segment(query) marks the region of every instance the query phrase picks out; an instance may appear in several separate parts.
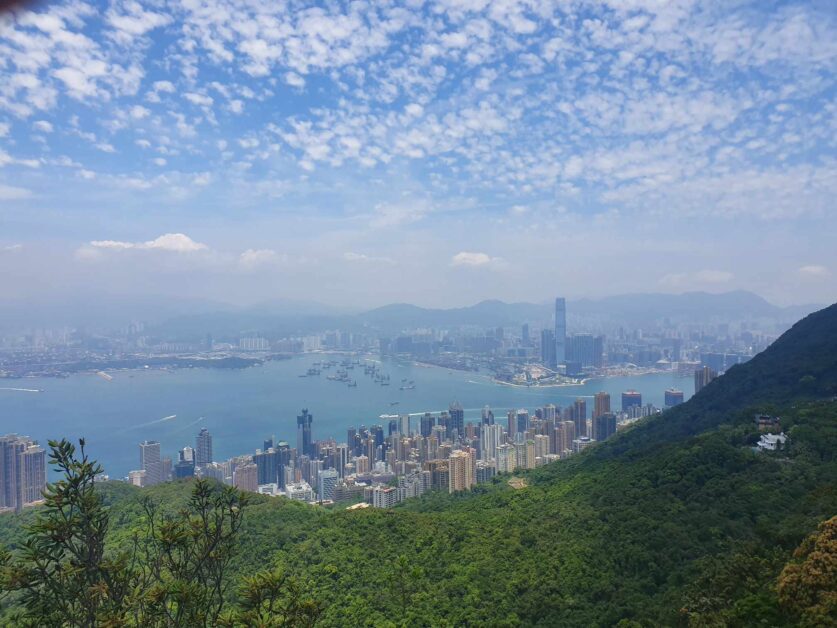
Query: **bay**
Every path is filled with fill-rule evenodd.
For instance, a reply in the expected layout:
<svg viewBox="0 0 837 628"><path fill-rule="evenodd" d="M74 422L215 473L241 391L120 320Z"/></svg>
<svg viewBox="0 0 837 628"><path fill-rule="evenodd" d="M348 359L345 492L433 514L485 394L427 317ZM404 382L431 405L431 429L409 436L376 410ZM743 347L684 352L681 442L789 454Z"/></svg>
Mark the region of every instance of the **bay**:
<svg viewBox="0 0 837 628"><path fill-rule="evenodd" d="M669 372L591 380L582 385L567 387L513 387L494 383L487 373L465 372L389 359L379 362L382 372L390 375L391 386L381 386L365 376L360 365L347 372L358 387L325 379L337 369L323 370L320 376L298 377L317 361L343 357L308 354L241 370L197 369L110 371L111 381L94 374L78 374L65 379L33 378L0 381L0 433L16 432L30 436L45 445L48 439L85 437L90 455L99 460L112 477L122 477L139 465L138 443L146 439L160 441L163 454L177 460L177 451L185 445L194 446L195 435L202 426L210 429L216 461L254 451L270 435L296 446L296 417L304 407L312 413L314 439L334 438L339 442L345 441L348 426L387 424L382 414L440 412L456 399L466 410L466 420L479 421L482 406L490 405L498 422L504 422L508 409L527 408L530 412L550 402L565 408L579 397L588 398L588 416L592 406L592 396L600 390L611 394L613 409L619 409L622 391L634 389L642 393L643 402L662 407L666 388L681 388L687 400L693 394L693 380ZM414 390L400 390L402 379L415 382Z"/></svg>

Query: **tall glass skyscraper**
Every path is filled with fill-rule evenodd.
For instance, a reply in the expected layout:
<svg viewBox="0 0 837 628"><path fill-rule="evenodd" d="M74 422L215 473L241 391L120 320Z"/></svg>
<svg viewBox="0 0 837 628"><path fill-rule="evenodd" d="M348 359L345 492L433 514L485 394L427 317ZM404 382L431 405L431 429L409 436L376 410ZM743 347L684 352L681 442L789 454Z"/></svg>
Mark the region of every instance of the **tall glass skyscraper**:
<svg viewBox="0 0 837 628"><path fill-rule="evenodd" d="M464 435L464 410L462 406L458 401L455 401L449 405L449 410L450 422L448 426L450 436L453 430L456 430L458 438L462 438Z"/></svg>
<svg viewBox="0 0 837 628"><path fill-rule="evenodd" d="M207 428L202 428L196 438L196 455L195 464L200 467L207 465L211 462L213 457L212 444L212 437Z"/></svg>
<svg viewBox="0 0 837 628"><path fill-rule="evenodd" d="M555 359L558 365L566 362L566 305L565 298L559 297L555 301L555 345L556 349L555 354Z"/></svg>
<svg viewBox="0 0 837 628"><path fill-rule="evenodd" d="M297 456L306 455L311 456L316 454L313 450L312 427L313 416L309 413L307 409L303 409L302 414L297 417Z"/></svg>

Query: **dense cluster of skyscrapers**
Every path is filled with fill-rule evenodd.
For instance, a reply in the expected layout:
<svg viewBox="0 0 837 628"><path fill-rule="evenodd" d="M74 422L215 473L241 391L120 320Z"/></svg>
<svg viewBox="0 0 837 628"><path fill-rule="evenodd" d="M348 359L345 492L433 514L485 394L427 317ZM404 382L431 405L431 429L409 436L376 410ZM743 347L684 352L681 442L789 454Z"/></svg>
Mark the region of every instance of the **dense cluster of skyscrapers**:
<svg viewBox="0 0 837 628"><path fill-rule="evenodd" d="M167 480L194 476L211 477L244 490L311 502L356 501L377 507L389 507L405 499L421 495L428 490L461 491L491 479L496 473L511 473L518 469L529 469L570 456L614 435L619 426L659 411L651 405L643 405L640 392L630 390L622 393L620 411L611 407L611 395L603 391L595 395L588 413L588 401L581 397L563 409L550 403L530 413L527 409L511 410L499 421L490 407L483 407L478 421L465 421L465 409L454 401L445 412L383 416L385 424L348 428L345 443L331 439L318 441L313 438L314 416L305 408L297 417L296 448L285 441L268 438L255 453L238 456L220 463L212 460L212 437L205 427L196 436L195 447L183 447L176 463L160 455L160 442L148 440L140 444L140 469L130 472L129 481L142 487ZM666 406L682 404L683 392L671 389L666 392Z"/></svg>

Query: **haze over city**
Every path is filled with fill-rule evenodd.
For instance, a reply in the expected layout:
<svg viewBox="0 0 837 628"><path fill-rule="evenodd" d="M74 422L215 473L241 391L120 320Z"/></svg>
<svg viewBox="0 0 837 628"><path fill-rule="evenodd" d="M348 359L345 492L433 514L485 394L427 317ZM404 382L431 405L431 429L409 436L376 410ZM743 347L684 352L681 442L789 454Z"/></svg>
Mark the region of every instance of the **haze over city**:
<svg viewBox="0 0 837 628"><path fill-rule="evenodd" d="M66 2L37 5L0 17L0 266L4 299L59 302L69 294L175 296L245 304L284 298L355 307L401 302L444 307L467 305L485 298L546 302L555 291L573 298L637 292L750 289L779 305L832 302L837 290L837 250L832 243L836 192L834 87L837 29L831 3L625 2L577 3L519 2L360 2L317 7L298 2L272 5L213 1L184 3Z"/></svg>

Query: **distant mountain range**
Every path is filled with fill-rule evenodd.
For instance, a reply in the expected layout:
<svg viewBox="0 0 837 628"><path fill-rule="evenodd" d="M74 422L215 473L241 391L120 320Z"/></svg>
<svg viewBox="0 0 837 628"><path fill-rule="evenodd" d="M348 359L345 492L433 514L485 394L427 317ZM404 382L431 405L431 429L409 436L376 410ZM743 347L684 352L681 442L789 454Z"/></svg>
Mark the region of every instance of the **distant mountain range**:
<svg viewBox="0 0 837 628"><path fill-rule="evenodd" d="M471 306L447 309L422 307L404 303L392 304L361 312L333 307L310 301L276 300L244 307L198 299L174 299L169 297L78 296L61 302L0 302L0 329L27 326L121 327L133 320L147 321L160 336L196 340L209 333L219 339L236 337L242 333L253 332L274 337L291 334L305 334L328 329L366 330L394 335L405 329L452 327L515 327L527 322L538 328L552 323L553 303L508 303L498 300L486 300ZM627 294L595 299L570 300L567 305L568 325L571 330L607 325L622 324L633 328L648 326L666 319L672 322L713 322L769 320L785 327L822 306L808 305L780 307L747 290L719 293L691 292L680 294Z"/></svg>
<svg viewBox="0 0 837 628"><path fill-rule="evenodd" d="M691 292L677 295L663 294L628 294L595 299L585 299L567 302L567 314L570 327L577 326L583 322L616 322L639 327L663 320L700 322L768 319L789 324L822 306L806 305L783 308L772 304L756 294L744 290L718 294ZM486 300L469 307L446 309L432 309L403 304L389 305L360 314L357 318L365 324L385 331L414 327L464 326L469 325L484 327L519 325L527 322L538 326L552 323L554 303L507 303L497 300Z"/></svg>

